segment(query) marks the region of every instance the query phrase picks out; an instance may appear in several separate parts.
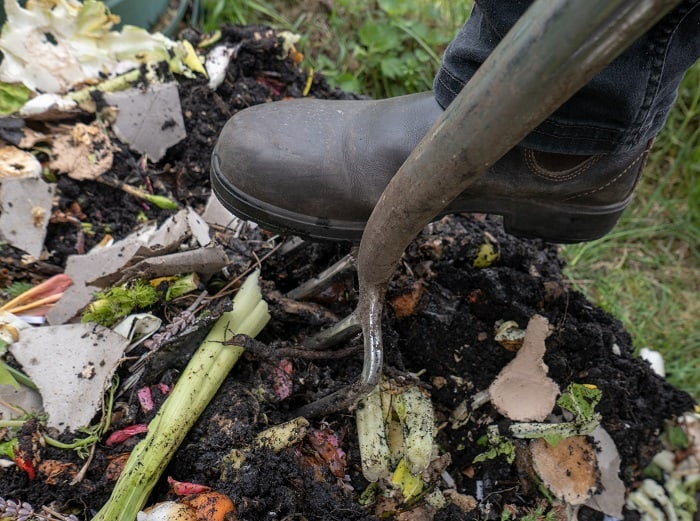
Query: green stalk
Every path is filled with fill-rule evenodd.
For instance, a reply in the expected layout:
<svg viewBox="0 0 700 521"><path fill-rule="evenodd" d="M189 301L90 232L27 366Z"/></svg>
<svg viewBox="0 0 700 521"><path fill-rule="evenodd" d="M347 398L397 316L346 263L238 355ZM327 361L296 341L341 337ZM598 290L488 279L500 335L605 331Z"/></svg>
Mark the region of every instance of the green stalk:
<svg viewBox="0 0 700 521"><path fill-rule="evenodd" d="M551 445L555 446L562 439L582 435L589 435L600 424L601 416L596 412L592 417L576 421L557 423L513 423L508 429L510 434L515 438L530 439L544 438Z"/></svg>
<svg viewBox="0 0 700 521"><path fill-rule="evenodd" d="M132 87L135 82L139 79L142 73L141 69L138 68L104 81L97 85L86 87L66 95L66 97L75 101L79 104L89 100L93 91L112 92L120 91ZM155 79L147 73L147 80ZM148 72L152 71L149 67Z"/></svg>
<svg viewBox="0 0 700 521"><path fill-rule="evenodd" d="M176 280L169 284L166 293L166 302L169 302L174 299L196 290L199 284L199 276L195 273L190 273L190 274L178 277Z"/></svg>
<svg viewBox="0 0 700 521"><path fill-rule="evenodd" d="M169 198L165 196L150 194L141 191L139 197L146 201L153 204L159 208L165 210L178 210L179 208L178 203Z"/></svg>
<svg viewBox="0 0 700 521"><path fill-rule="evenodd" d="M141 199L154 205L163 210L177 210L179 207L177 202L165 196L151 194L141 189L121 182L106 176L101 176L96 179L99 182L112 187L117 188L134 197Z"/></svg>
<svg viewBox="0 0 700 521"><path fill-rule="evenodd" d="M5 368L10 374L19 384L29 388L33 390L37 390L37 386L32 382L30 378L20 371L10 366L4 364Z"/></svg>
<svg viewBox="0 0 700 521"><path fill-rule="evenodd" d="M259 272L257 271L247 278L234 300L232 311L226 313L219 319L191 359L171 393L149 425L148 434L133 450L108 502L93 519L93 521L133 521L145 503L151 491L183 439L218 390L221 384L245 349L237 346L224 345L224 340L234 334L245 334L252 337L256 336L268 322L270 317L258 283Z"/></svg>
<svg viewBox="0 0 700 521"><path fill-rule="evenodd" d="M4 429L7 428L19 428L23 427L26 422L26 420L0 420L0 428Z"/></svg>

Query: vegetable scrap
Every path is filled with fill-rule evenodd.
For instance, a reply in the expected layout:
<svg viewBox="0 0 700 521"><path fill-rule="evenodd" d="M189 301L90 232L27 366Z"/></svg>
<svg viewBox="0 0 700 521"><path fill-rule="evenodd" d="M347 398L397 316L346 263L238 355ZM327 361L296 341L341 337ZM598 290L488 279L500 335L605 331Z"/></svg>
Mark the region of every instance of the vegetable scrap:
<svg viewBox="0 0 700 521"><path fill-rule="evenodd" d="M164 469L191 427L195 423L243 352L243 348L223 345L229 331L255 337L270 319L266 303L263 299L258 281L260 273L256 272L247 278L234 300L233 309L221 316L193 356L166 400L149 425L146 437L133 450L112 492L111 497L93 520L132 521L143 506Z"/></svg>

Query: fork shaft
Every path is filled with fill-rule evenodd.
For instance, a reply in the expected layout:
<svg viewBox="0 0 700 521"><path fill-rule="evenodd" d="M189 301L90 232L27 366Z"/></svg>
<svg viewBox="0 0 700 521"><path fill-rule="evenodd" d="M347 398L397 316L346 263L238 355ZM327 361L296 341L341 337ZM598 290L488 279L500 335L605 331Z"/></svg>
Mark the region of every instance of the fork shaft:
<svg viewBox="0 0 700 521"><path fill-rule="evenodd" d="M350 407L376 385L381 377L383 352L381 324L383 302L387 286L406 247L427 224L495 163L634 41L682 0L537 0L508 33L407 159L385 189L367 223L358 252L357 265L360 296L355 314L362 327L365 353L362 376L355 384L300 409L299 413L309 416L323 415Z"/></svg>
<svg viewBox="0 0 700 521"><path fill-rule="evenodd" d="M676 5L681 0L537 0L508 33L407 159L384 191L373 211L363 234L357 260L360 296L357 311L364 335L365 349L365 364L359 389L371 388L379 379L382 364L381 311L385 290L403 251L421 230L453 200L604 67Z"/></svg>

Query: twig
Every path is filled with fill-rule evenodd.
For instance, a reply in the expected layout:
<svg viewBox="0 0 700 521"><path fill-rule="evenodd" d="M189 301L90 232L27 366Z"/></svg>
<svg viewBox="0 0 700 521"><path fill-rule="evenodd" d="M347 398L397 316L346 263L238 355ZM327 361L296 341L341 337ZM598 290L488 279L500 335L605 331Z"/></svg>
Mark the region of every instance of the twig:
<svg viewBox="0 0 700 521"><path fill-rule="evenodd" d="M247 351L261 358L269 359L288 358L300 358L316 360L323 359L347 357L362 351L362 346L360 345L334 350L315 350L299 348L277 348L259 341L243 334L238 334L233 336L223 344L227 345L234 345L242 347Z"/></svg>
<svg viewBox="0 0 700 521"><path fill-rule="evenodd" d="M241 280L253 271L257 265L261 265L264 261L277 251L285 243L279 243L261 258L256 257L256 261L255 265L250 266L246 269L238 276L233 279L208 300L214 300L228 295L236 291L231 288L237 284Z"/></svg>
<svg viewBox="0 0 700 521"><path fill-rule="evenodd" d="M95 454L96 448L97 443L91 444L90 452L84 463L82 467L78 473L76 473L75 477L71 480L70 485L73 486L81 482L84 478L90 466Z"/></svg>

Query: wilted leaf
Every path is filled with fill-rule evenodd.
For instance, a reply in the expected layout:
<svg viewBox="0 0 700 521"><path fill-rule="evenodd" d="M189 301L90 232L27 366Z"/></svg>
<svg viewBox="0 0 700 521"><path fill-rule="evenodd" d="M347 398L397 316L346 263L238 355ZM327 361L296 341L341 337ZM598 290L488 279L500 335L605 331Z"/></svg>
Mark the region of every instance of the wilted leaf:
<svg viewBox="0 0 700 521"><path fill-rule="evenodd" d="M53 136L52 158L48 166L54 170L65 173L74 180L94 180L113 166L113 147L108 136L100 127L98 121L88 125L77 123L65 132L55 132Z"/></svg>
<svg viewBox="0 0 700 521"><path fill-rule="evenodd" d="M416 307L420 300L424 292L424 286L420 281L416 281L408 290L395 297L391 298L390 303L395 313L397 318L404 318L412 315L416 312Z"/></svg>
<svg viewBox="0 0 700 521"><path fill-rule="evenodd" d="M587 421L593 418L595 406L599 403L603 393L595 387L579 384L570 384L556 402L561 408L569 411L575 416L576 420L583 421Z"/></svg>
<svg viewBox="0 0 700 521"><path fill-rule="evenodd" d="M401 459L394 472L391 479L392 484L396 485L401 491L405 500L409 500L422 492L423 488L423 482L421 476L412 474L405 460Z"/></svg>
<svg viewBox="0 0 700 521"><path fill-rule="evenodd" d="M189 56L187 48L181 43L172 41L159 33L152 34L138 27L125 26L119 32L112 28L120 19L109 13L104 3L91 0L80 2L73 0L56 0L49 2L22 2L23 6L16 0L5 0L6 22L3 27L0 42L3 59L0 65L0 80L9 83L21 83L34 92L63 93L78 83L100 78L104 71L123 71L138 68L141 63L167 62L172 70L179 73L192 73L184 62Z"/></svg>
<svg viewBox="0 0 700 521"><path fill-rule="evenodd" d="M29 98L31 94L31 91L21 84L16 84L0 83L0 114L5 115L13 114L19 110Z"/></svg>
<svg viewBox="0 0 700 521"><path fill-rule="evenodd" d="M476 268L485 268L491 265L500 258L500 253L496 247L490 242L486 242L480 246L476 256L473 262L473 266Z"/></svg>

